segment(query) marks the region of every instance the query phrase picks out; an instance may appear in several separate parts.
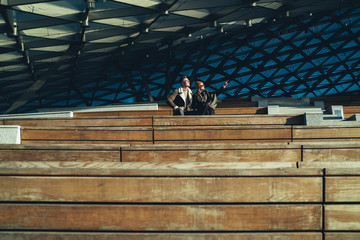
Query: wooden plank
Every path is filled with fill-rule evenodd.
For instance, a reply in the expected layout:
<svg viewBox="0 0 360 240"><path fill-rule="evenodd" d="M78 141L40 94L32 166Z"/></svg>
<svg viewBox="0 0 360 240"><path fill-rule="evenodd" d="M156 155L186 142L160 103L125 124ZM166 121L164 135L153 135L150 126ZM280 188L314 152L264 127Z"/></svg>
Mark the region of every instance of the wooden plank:
<svg viewBox="0 0 360 240"><path fill-rule="evenodd" d="M328 240L359 240L360 238L360 233L353 233L349 232L343 233L338 233L328 232L326 233L325 234L325 239Z"/></svg>
<svg viewBox="0 0 360 240"><path fill-rule="evenodd" d="M153 144L153 142L151 141L127 140L121 140L123 139L117 140L105 140L107 141L101 140L81 140L83 141L75 140L39 140L35 139L33 140L23 140L22 139L21 144L39 144L48 145L55 144L57 145L66 144L81 145L79 144L90 145L88 144L95 145L112 144L116 144L120 145L127 144L136 145Z"/></svg>
<svg viewBox="0 0 360 240"><path fill-rule="evenodd" d="M259 231L312 230L321 230L322 206L313 204L303 205L119 205L49 204L0 204L0 229L9 230L34 230L90 230L95 231L99 230L114 231Z"/></svg>
<svg viewBox="0 0 360 240"><path fill-rule="evenodd" d="M358 113L360 113L360 106L343 106L343 110L344 114L353 114L351 115Z"/></svg>
<svg viewBox="0 0 360 240"><path fill-rule="evenodd" d="M238 240L242 239L247 240L303 240L321 240L322 236L321 233L311 232L277 233L268 232L262 233L115 233L117 232L112 233L104 232L106 233L97 232L93 233L75 232L22 232L7 232L0 232L0 239L15 240L60 240L58 239L67 240L97 240L101 239L112 240L117 240L121 239L128 240L197 240ZM350 238L349 240L355 240L355 238Z"/></svg>
<svg viewBox="0 0 360 240"><path fill-rule="evenodd" d="M150 110L130 111L118 111L98 112L74 112L74 117L78 118L81 117L89 117L108 116L171 116L173 111L169 109L170 110Z"/></svg>
<svg viewBox="0 0 360 240"><path fill-rule="evenodd" d="M236 178L230 177L199 177L195 178L161 177L60 177L48 177L4 176L0 176L0 201L32 201L55 202L98 202L129 203L133 202L142 203L259 203L302 202L322 202L322 177L316 177L240 177Z"/></svg>
<svg viewBox="0 0 360 240"><path fill-rule="evenodd" d="M360 127L314 127L298 126L294 126L293 129L293 140L296 141L303 141L309 139L313 140L314 139L330 139L333 141L335 141L339 139L359 139L360 137Z"/></svg>
<svg viewBox="0 0 360 240"><path fill-rule="evenodd" d="M112 127L135 126L152 126L152 117L119 117L115 118L85 118L87 119L82 118L48 119L5 119L5 125L16 125L34 127L68 127L72 126L77 127Z"/></svg>
<svg viewBox="0 0 360 240"><path fill-rule="evenodd" d="M255 127L257 126L249 127L235 127L228 126L226 127L194 127L190 129L187 127L154 127L154 142L167 141L189 141L193 140L200 141L205 141L228 140L280 140L291 141L291 128L284 126L281 127L271 126Z"/></svg>
<svg viewBox="0 0 360 240"><path fill-rule="evenodd" d="M345 168L346 167L342 168L334 168L326 169L326 174L329 176L360 176L360 172L358 168L352 168L354 167L349 168Z"/></svg>
<svg viewBox="0 0 360 240"><path fill-rule="evenodd" d="M360 177L348 176L350 177L326 177L325 192L325 198L327 202L360 202Z"/></svg>
<svg viewBox="0 0 360 240"><path fill-rule="evenodd" d="M122 146L129 146L127 145L112 145L108 144L104 145L101 144L97 145L69 145L65 144L53 145L45 144L25 145L5 144L0 146L0 161L90 161L101 161L120 162L120 150Z"/></svg>
<svg viewBox="0 0 360 240"><path fill-rule="evenodd" d="M261 107L235 107L231 105L227 106L220 106L220 103L219 105L215 110L215 114L218 115L242 115L261 114L267 114L267 108Z"/></svg>
<svg viewBox="0 0 360 240"><path fill-rule="evenodd" d="M152 142L152 128L127 127L101 128L76 128L66 127L62 128L58 127L51 128L29 127L25 127L21 129L21 135L22 141L29 141L33 142L46 140L47 141L120 141L126 143L134 141L147 141Z"/></svg>
<svg viewBox="0 0 360 240"><path fill-rule="evenodd" d="M184 117L178 116L169 117L167 116L160 116L154 117L154 126L219 126L254 125L280 125L299 124L303 124L303 116L275 115L270 116L268 115L249 115L235 116L231 115L227 116L218 116L185 116Z"/></svg>
<svg viewBox="0 0 360 240"><path fill-rule="evenodd" d="M120 151L110 151L88 150L0 150L0 161L99 161L120 162Z"/></svg>
<svg viewBox="0 0 360 240"><path fill-rule="evenodd" d="M237 144L217 144L205 145L194 144L190 145L152 145L147 147L141 146L122 147L122 162L145 162L143 161L159 162L239 162L297 162L301 161L301 150L300 146L291 146L282 144L281 146L271 145L265 145L261 146L257 145L240 146Z"/></svg>
<svg viewBox="0 0 360 240"><path fill-rule="evenodd" d="M344 161L345 162L352 161L360 161L360 144L342 144L344 145L338 144L334 145L330 144L314 145L306 145L306 143L303 147L303 162L318 161L334 161L339 162Z"/></svg>
<svg viewBox="0 0 360 240"><path fill-rule="evenodd" d="M300 168L325 168L328 170L336 168L344 169L344 168L348 169L351 168L360 170L360 162L301 162L298 164Z"/></svg>
<svg viewBox="0 0 360 240"><path fill-rule="evenodd" d="M359 231L360 229L360 205L356 204L353 204L349 205L325 205L325 230L338 231Z"/></svg>
<svg viewBox="0 0 360 240"><path fill-rule="evenodd" d="M258 176L322 176L322 169L297 169L295 163L277 163L273 162L265 163L233 163L225 162L220 164L218 163L150 163L146 162L138 163L134 163L96 162L16 162L0 162L0 175L23 175L25 176L34 175L38 176L43 175L68 176L158 176L218 176L223 177Z"/></svg>

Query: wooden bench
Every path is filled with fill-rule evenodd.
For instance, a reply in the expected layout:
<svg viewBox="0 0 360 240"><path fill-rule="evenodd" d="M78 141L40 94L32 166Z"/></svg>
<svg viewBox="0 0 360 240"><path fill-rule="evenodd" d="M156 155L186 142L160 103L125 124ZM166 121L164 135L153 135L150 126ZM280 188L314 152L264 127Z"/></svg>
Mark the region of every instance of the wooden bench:
<svg viewBox="0 0 360 240"><path fill-rule="evenodd" d="M291 127L285 126L268 125L264 126L258 126L205 126L203 127L199 126L190 128L188 127L154 127L154 143L171 143L175 144L184 143L220 143L254 142L258 143L261 142L291 142Z"/></svg>
<svg viewBox="0 0 360 240"><path fill-rule="evenodd" d="M83 144L85 145L76 144L78 145L56 144L28 144L14 145L0 145L0 161L24 161L22 162L31 161L71 161L104 162L120 162L121 156L120 152L121 147L128 145L103 145L99 144L89 145Z"/></svg>
<svg viewBox="0 0 360 240"><path fill-rule="evenodd" d="M303 115L265 115L232 115L222 116L217 115L213 116L170 116L157 116L153 118L153 125L156 126L225 126L248 125L303 125L304 119Z"/></svg>
<svg viewBox="0 0 360 240"><path fill-rule="evenodd" d="M319 231L321 227L322 205L322 174L320 170L309 169L283 168L285 163L273 164L273 168L265 168L249 169L244 163L214 164L180 164L119 163L43 162L0 162L0 175L1 183L0 200L5 202L0 205L0 224L1 234L11 234L11 231L31 231L36 230L36 234L50 234L51 231L86 234L90 231L101 235L105 231L114 234L142 233L149 237L148 233L157 231L158 237L169 232L190 234L209 234L216 230L228 234L235 231L244 231L243 236L259 236L259 231L280 231L269 235L273 236L294 237L304 234L304 231ZM282 231L292 231L288 233Z"/></svg>
<svg viewBox="0 0 360 240"><path fill-rule="evenodd" d="M99 117L79 118L48 118L26 119L3 119L3 125L16 125L32 127L129 127L133 126L138 127L152 127L152 117L148 116L124 117L117 117L97 116Z"/></svg>
<svg viewBox="0 0 360 240"><path fill-rule="evenodd" d="M173 114L173 110L171 109L163 110L148 110L128 111L114 111L94 112L74 112L74 116L75 118L82 117L90 117L109 116L170 116Z"/></svg>
<svg viewBox="0 0 360 240"><path fill-rule="evenodd" d="M317 127L311 126L293 126L293 130L292 135L294 142L319 141L325 142L328 141L360 141L360 126L315 126Z"/></svg>
<svg viewBox="0 0 360 240"><path fill-rule="evenodd" d="M344 118L346 119L351 117L355 115L353 114L360 114L360 104L359 102L359 106L343 106L343 108Z"/></svg>
<svg viewBox="0 0 360 240"><path fill-rule="evenodd" d="M175 144L160 144L141 146L125 146L121 148L121 158L123 162L188 162L301 162L301 146L294 144L289 145L285 143L275 144L222 144Z"/></svg>
<svg viewBox="0 0 360 240"><path fill-rule="evenodd" d="M108 128L98 127L94 128L88 127L23 127L21 130L21 138L23 144L50 144L48 143L57 144L128 144L136 144L153 143L153 129L150 127L106 127Z"/></svg>
<svg viewBox="0 0 360 240"><path fill-rule="evenodd" d="M0 238L11 240L28 240L32 239L41 240L55 240L59 239L68 240L80 239L93 240L103 239L110 240L117 240L121 239L132 240L180 240L178 239L190 240L194 239L201 240L206 240L213 239L215 234L213 233L140 233L103 232L93 232L89 233L79 232L74 233L70 232L32 232L18 231L14 232L9 231L5 232L0 232ZM318 240L322 240L322 236L320 232L276 232L254 233L228 233L225 232L221 233L216 233L216 239L219 240L238 239L255 240L274 240L272 239L281 240L301 240L305 239ZM346 238L346 240L358 240L358 238ZM354 236L354 233L350 234Z"/></svg>
<svg viewBox="0 0 360 240"><path fill-rule="evenodd" d="M339 143L339 142L332 143L324 142L326 143L320 142L304 143L302 146L302 157L303 157L302 161L307 162L356 162L356 161L360 162L360 142L349 142L348 143L344 142Z"/></svg>

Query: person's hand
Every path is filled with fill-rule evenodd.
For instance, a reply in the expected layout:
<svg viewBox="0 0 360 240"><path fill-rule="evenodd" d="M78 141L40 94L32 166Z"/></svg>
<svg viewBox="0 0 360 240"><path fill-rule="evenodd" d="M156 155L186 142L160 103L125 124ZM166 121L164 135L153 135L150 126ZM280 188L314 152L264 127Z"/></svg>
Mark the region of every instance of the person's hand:
<svg viewBox="0 0 360 240"><path fill-rule="evenodd" d="M211 103L209 102L207 102L207 106L210 106Z"/></svg>
<svg viewBox="0 0 360 240"><path fill-rule="evenodd" d="M184 107L179 107L180 110L184 111Z"/></svg>

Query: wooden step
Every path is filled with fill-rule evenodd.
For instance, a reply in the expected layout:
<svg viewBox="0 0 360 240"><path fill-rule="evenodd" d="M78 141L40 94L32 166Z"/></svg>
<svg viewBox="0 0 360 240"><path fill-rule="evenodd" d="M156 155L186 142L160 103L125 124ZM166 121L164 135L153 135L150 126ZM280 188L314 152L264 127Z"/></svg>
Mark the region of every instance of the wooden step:
<svg viewBox="0 0 360 240"><path fill-rule="evenodd" d="M227 126L219 127L215 126L207 127L193 127L190 129L187 127L154 127L154 143L171 143L175 144L182 143L205 143L228 142L291 142L291 127L285 126L278 126L274 125L266 126L258 126Z"/></svg>
<svg viewBox="0 0 360 240"><path fill-rule="evenodd" d="M322 169L298 169L295 162L233 162L216 163L206 162L172 163L131 162L57 162L17 161L2 161L0 164L0 175L20 175L29 176L34 175L83 176L161 176L225 176L229 177L234 176L238 177L243 176L317 176L322 175Z"/></svg>
<svg viewBox="0 0 360 240"><path fill-rule="evenodd" d="M106 143L109 144L136 144L153 143L153 129L150 127L128 127L94 128L88 127L84 128L78 127L23 127L21 130L21 138L23 144L58 143L59 144L85 144L83 143L92 144Z"/></svg>
<svg viewBox="0 0 360 240"><path fill-rule="evenodd" d="M321 229L322 208L320 204L303 204L283 205L279 204L269 205L184 205L177 204L171 205L154 205L128 204L124 205L114 204L94 204L90 205L80 204L31 204L5 203L0 205L0 229L7 230L46 230L89 231L290 231L317 231Z"/></svg>
<svg viewBox="0 0 360 240"><path fill-rule="evenodd" d="M292 177L216 177L184 177L180 178L176 176L160 177L111 177L105 176L101 177L65 176L61 177L57 176L0 176L0 202L26 202L30 201L41 202L82 202L101 203L105 202L114 203L228 203L279 203L322 202L322 177L306 177L302 176Z"/></svg>
<svg viewBox="0 0 360 240"><path fill-rule="evenodd" d="M99 117L85 118L55 118L49 119L50 118L27 119L3 119L3 125L16 125L32 127L132 127L130 126L139 127L152 127L152 117L137 116L135 117L115 117L97 116Z"/></svg>
<svg viewBox="0 0 360 240"><path fill-rule="evenodd" d="M360 231L360 204L343 205L337 204L335 205L325 205L325 230L336 231Z"/></svg>
<svg viewBox="0 0 360 240"><path fill-rule="evenodd" d="M15 232L7 231L5 232L0 232L0 238L8 240L56 240L60 239L65 240L79 240L83 239L90 240L100 240L98 239L115 240L123 239L130 240L207 240L233 240L237 239L256 240L310 240L321 240L322 236L320 232L292 232L288 233L278 232L248 233L221 233L217 232L216 234L212 233L132 233L110 232L36 232L31 232L17 231ZM346 238L346 240L358 240L358 238ZM356 233L352 233L351 236L355 236ZM345 238L337 239L338 240L345 240Z"/></svg>
<svg viewBox="0 0 360 240"><path fill-rule="evenodd" d="M225 116L219 115L215 115L213 116L175 116L171 117L167 116L158 116L154 117L154 126L219 126L254 125L303 125L304 121L303 115L229 115Z"/></svg>
<svg viewBox="0 0 360 240"><path fill-rule="evenodd" d="M64 144L32 144L18 145L10 144L8 145L0 145L0 161L72 161L85 161L92 162L90 161L105 162L120 162L121 158L121 153L120 148L126 146L130 145L101 145L103 144L89 145L86 144L82 145L78 144L74 145Z"/></svg>
<svg viewBox="0 0 360 240"><path fill-rule="evenodd" d="M313 140L322 141L360 141L360 126L315 126L317 127L309 126L293 126L293 141L296 142L315 141Z"/></svg>
<svg viewBox="0 0 360 240"><path fill-rule="evenodd" d="M77 118L81 117L85 118L90 117L109 116L170 116L173 114L173 110L171 109L163 110L147 110L127 111L115 111L95 112L74 112L74 117Z"/></svg>
<svg viewBox="0 0 360 240"><path fill-rule="evenodd" d="M301 162L301 145L282 143L269 143L263 144L259 143L249 144L224 144L218 143L216 144L161 144L149 145L125 146L121 148L121 158L123 162L143 162L147 161L156 162Z"/></svg>

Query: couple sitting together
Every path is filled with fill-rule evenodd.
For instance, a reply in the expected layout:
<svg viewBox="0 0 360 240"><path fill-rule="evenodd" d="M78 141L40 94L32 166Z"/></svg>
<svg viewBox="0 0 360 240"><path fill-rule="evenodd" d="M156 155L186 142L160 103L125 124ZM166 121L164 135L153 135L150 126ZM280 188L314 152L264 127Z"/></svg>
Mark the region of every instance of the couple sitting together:
<svg viewBox="0 0 360 240"><path fill-rule="evenodd" d="M221 88L214 92L210 92L206 90L203 82L199 81L195 82L195 86L198 91L194 94L190 88L190 81L185 75L180 78L181 87L173 91L167 99L168 104L172 107L174 111L174 115L214 115L217 102L217 96L225 89L228 84L229 80L225 82Z"/></svg>

